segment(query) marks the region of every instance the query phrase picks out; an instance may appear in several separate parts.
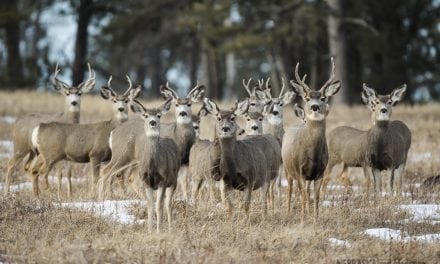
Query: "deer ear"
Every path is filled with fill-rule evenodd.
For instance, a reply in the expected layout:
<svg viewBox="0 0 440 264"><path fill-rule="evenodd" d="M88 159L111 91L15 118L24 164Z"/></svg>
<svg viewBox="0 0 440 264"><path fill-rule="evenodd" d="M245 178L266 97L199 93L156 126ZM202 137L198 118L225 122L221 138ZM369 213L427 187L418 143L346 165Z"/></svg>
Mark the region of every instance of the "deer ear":
<svg viewBox="0 0 440 264"><path fill-rule="evenodd" d="M297 104L295 104L294 107L294 111L296 116L303 120L305 120L305 114L304 109Z"/></svg>
<svg viewBox="0 0 440 264"><path fill-rule="evenodd" d="M294 90L294 92L303 98L306 96L306 92L305 88L301 85L292 80L291 79L290 83Z"/></svg>
<svg viewBox="0 0 440 264"><path fill-rule="evenodd" d="M207 98L204 98L203 100L204 104L204 108L205 108L208 114L215 116L217 116L219 113L220 112L218 107L216 103Z"/></svg>
<svg viewBox="0 0 440 264"><path fill-rule="evenodd" d="M165 114L170 110L171 106L172 99L170 98L166 100L159 108L161 110L161 114Z"/></svg>
<svg viewBox="0 0 440 264"><path fill-rule="evenodd" d="M238 116L242 115L246 113L249 107L249 103L248 99L246 99L238 103L234 111L234 114Z"/></svg>
<svg viewBox="0 0 440 264"><path fill-rule="evenodd" d="M376 99L376 93L374 89L369 87L364 83L363 84L363 90L365 93L367 97L374 99Z"/></svg>
<svg viewBox="0 0 440 264"><path fill-rule="evenodd" d="M189 92L187 97L193 102L197 102L201 100L204 96L205 92L205 86L203 85L199 85L201 86L197 86L194 88Z"/></svg>
<svg viewBox="0 0 440 264"><path fill-rule="evenodd" d="M398 87L399 88L394 89L390 95L392 103L392 106L395 106L402 98L406 91L407 86L405 85L407 84L404 84Z"/></svg>
<svg viewBox="0 0 440 264"><path fill-rule="evenodd" d="M115 95L113 91L106 86L102 86L100 90L101 97L106 100L107 100L111 97L114 97Z"/></svg>
<svg viewBox="0 0 440 264"><path fill-rule="evenodd" d="M287 92L283 95L281 99L283 103L283 105L287 105L288 104L295 98L296 94L294 91L289 91Z"/></svg>
<svg viewBox="0 0 440 264"><path fill-rule="evenodd" d="M130 103L130 107L133 113L137 114L142 115L146 112L146 110L142 104L136 100L132 100Z"/></svg>
<svg viewBox="0 0 440 264"><path fill-rule="evenodd" d="M363 84L363 90L361 94L361 97L362 103L370 108L370 110L374 110L375 105L376 93L374 89L369 87L364 83Z"/></svg>
<svg viewBox="0 0 440 264"><path fill-rule="evenodd" d="M141 85L137 85L135 88L129 91L129 95L128 96L130 100L132 100L138 98L141 92L142 87Z"/></svg>
<svg viewBox="0 0 440 264"><path fill-rule="evenodd" d="M336 81L327 86L324 90L324 93L325 97L330 97L334 95L339 91L341 86L341 82L339 80L337 81Z"/></svg>

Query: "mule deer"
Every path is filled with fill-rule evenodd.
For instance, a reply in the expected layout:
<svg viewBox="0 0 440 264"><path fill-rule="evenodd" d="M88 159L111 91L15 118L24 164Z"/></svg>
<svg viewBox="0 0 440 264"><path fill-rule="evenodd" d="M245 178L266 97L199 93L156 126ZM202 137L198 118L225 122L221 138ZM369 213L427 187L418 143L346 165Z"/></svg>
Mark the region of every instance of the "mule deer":
<svg viewBox="0 0 440 264"><path fill-rule="evenodd" d="M99 171L100 163L104 161L110 160L111 152L109 145L109 139L111 131L128 119L128 103L130 98L134 100L139 94L142 87L138 86L133 90L130 78L126 76L130 87L122 94L117 94L111 87L112 76L110 76L107 85L101 88L101 96L106 100L111 100L113 103L113 118L109 120L90 124L71 124L55 122L47 123L42 123L34 129L33 136L33 143L40 155L40 160L37 169L33 169L33 190L35 195L38 196L38 179L39 175L47 177L50 170L58 161L65 160L82 163L91 163L91 191L93 192L94 186L99 176ZM68 192L69 198L71 193L71 180L69 174L68 179ZM60 197L61 191L61 176L58 179L58 194Z"/></svg>
<svg viewBox="0 0 440 264"><path fill-rule="evenodd" d="M314 221L316 222L318 214L319 197L323 174L327 164L328 158L328 152L325 134L326 125L325 121L328 110L327 105L328 99L339 91L340 87L340 81L335 81L335 66L332 58L330 77L319 91L311 90L305 82L306 75L301 79L298 74L299 62L296 66L295 71L296 82L291 81L291 84L295 90L296 94L300 96L304 102L304 108L296 108L295 114L300 117L305 112L306 123L286 132L283 139L282 150L282 154L284 170L288 183L288 191L287 200L288 212L290 212L290 206L291 196L293 189L293 178L297 181L299 189L301 193L301 223L304 223L305 209L309 210L309 186L312 181L314 182Z"/></svg>
<svg viewBox="0 0 440 264"><path fill-rule="evenodd" d="M76 86L71 86L58 79L58 75L61 70L57 63L52 81L53 88L65 97L64 112L53 114L32 113L19 119L14 126L12 140L14 144L14 152L12 158L9 160L6 179L6 192L10 192L10 186L12 178L12 174L18 164L22 161L24 157L28 155L28 158L25 164L25 170L28 171L36 155L32 145L32 133L35 127L44 122L54 122L54 121L70 123L79 123L80 119L81 94L90 92L95 87L95 74L88 63L89 75L89 79ZM70 174L70 168L67 173ZM46 184L48 188L48 183L46 180Z"/></svg>
<svg viewBox="0 0 440 264"><path fill-rule="evenodd" d="M269 184L269 180L267 174L267 167L265 157L260 148L256 146L255 141L251 139L236 140L236 133L238 128L236 124L236 116L244 114L248 109L249 102L246 100L236 104L230 111L221 111L215 102L214 102L205 97L204 102L204 106L208 113L217 118L215 129L215 142L211 158L216 162L212 176L216 181L220 181L221 187L222 198L226 203L229 214L233 213L229 192L233 189L244 191L244 208L247 216L249 213L252 191L259 188L263 189L264 214L267 212L267 196Z"/></svg>
<svg viewBox="0 0 440 264"><path fill-rule="evenodd" d="M379 95L371 88L364 84L362 94L362 102L372 111L372 125L369 130L363 131L347 126L338 127L329 133L329 160L324 179L323 188L323 194L329 181L331 171L336 164L343 163L343 168L340 175L344 182L345 187L351 190L351 184L347 173L348 167L363 167L364 171L366 193L369 193L370 177L370 172L372 169L375 185L375 192L381 191L381 184L380 171L387 169L391 169L391 176L389 179L389 189L393 191L394 176L397 180L397 186L398 192L400 192L402 183L402 174L404 170L407 158L408 151L411 144L411 133L407 126L401 121L390 121L392 109L402 98L406 89L406 85L402 85L394 90L388 95Z"/></svg>
<svg viewBox="0 0 440 264"><path fill-rule="evenodd" d="M255 142L256 146L260 148L264 154L266 159L267 171L270 182L268 198L269 204L274 209L274 186L279 174L279 170L281 163L281 147L274 135L268 134L263 134L263 114L256 112L247 112L243 115L246 120L246 130L247 138L251 139Z"/></svg>
<svg viewBox="0 0 440 264"><path fill-rule="evenodd" d="M265 82L262 80L258 80L259 86L254 86L253 90L249 87L252 80L252 78L249 78L247 82L243 78L242 83L249 96L248 101L249 99L249 107L248 112L262 112L265 105L264 104L263 100L259 97L260 93L256 92L260 89L261 85Z"/></svg>
<svg viewBox="0 0 440 264"><path fill-rule="evenodd" d="M138 163L138 175L137 180L146 192L148 215L148 228L151 233L153 221L153 190L157 190L156 209L157 233L160 229L164 199L167 213L168 223L168 228L171 229L172 210L171 212L172 199L177 183L177 176L180 165L181 158L178 154L178 147L172 139L168 138L162 138L161 135L160 117L170 110L172 100L168 99L160 107L153 109L146 109L142 104L135 100L131 101L131 110L142 117L143 121L143 134L130 138L132 144L118 140L113 141L113 153L111 161L107 166L112 169L108 174L104 174L102 178L102 185L109 181L114 169L119 169L118 164L127 157L126 153L132 153L132 161ZM114 139L121 134L115 133L112 135ZM166 192L166 199L164 196ZM103 197L101 192L100 196Z"/></svg>

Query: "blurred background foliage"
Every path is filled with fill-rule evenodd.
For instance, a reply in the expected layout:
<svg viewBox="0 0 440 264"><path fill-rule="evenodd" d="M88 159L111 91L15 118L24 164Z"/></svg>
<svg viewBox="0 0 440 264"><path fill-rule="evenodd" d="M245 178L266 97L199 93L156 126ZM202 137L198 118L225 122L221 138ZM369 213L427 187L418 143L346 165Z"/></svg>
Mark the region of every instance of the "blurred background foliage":
<svg viewBox="0 0 440 264"><path fill-rule="evenodd" d="M252 1L234 0L160 0L39 0L1 0L0 5L0 89L47 89L51 86L49 80L57 62L64 68L65 79L77 84L87 77L87 62L91 63L99 77L98 85L103 84L111 73L114 77L114 82L121 86L125 85L124 75L129 74L134 82L142 84L145 88L144 95L153 98L158 96L159 85L168 81L182 93L196 84L197 80L208 87L208 96L217 99L230 99L245 96L240 80L244 78L271 78L273 90L279 91L282 83L281 78L292 79L296 63L300 62L300 74L308 74L308 81L312 88L318 89L328 77L330 56L335 57L338 78L343 82L341 93L334 99L339 103L352 104L359 103L359 92L364 82L377 89L378 93L388 93L403 82L408 84L408 101L421 102L440 99L440 0L393 0L381 1L359 0L256 0ZM56 50L52 47L59 45L63 36L68 41Z"/></svg>

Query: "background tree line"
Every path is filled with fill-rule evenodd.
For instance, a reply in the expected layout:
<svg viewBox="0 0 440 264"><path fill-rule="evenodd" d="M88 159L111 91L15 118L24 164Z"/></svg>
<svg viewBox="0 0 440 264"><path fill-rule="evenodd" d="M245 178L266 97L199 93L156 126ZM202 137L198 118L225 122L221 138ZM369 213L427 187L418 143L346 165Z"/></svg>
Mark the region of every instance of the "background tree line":
<svg viewBox="0 0 440 264"><path fill-rule="evenodd" d="M245 94L240 79L271 77L273 90L278 91L281 86L281 76L292 80L295 65L299 61L302 74L307 73L311 87L319 87L328 77L330 56L335 57L338 78L342 80L343 92L336 98L337 102L350 104L359 102L359 91L364 81L384 94L402 83L407 83L411 100L440 98L440 0L395 0L379 1L361 0L357 1L341 0L256 0L252 1L236 0L178 0L131 0L127 1L105 0L1 0L0 5L0 89L33 89L37 86L48 87L48 80L56 62L50 59L50 43L46 32L52 25L41 21L42 14L55 5L63 4L67 7L58 12L75 17L76 28L73 59L61 65L72 69L72 82L78 85L84 78L89 60L103 81L111 73L122 83L124 74L129 74L135 82L143 84L149 96L157 96L159 85L165 83L172 72L172 84L182 89L188 89L198 81L207 85L209 96L218 99L227 99ZM92 29L99 32L91 34Z"/></svg>

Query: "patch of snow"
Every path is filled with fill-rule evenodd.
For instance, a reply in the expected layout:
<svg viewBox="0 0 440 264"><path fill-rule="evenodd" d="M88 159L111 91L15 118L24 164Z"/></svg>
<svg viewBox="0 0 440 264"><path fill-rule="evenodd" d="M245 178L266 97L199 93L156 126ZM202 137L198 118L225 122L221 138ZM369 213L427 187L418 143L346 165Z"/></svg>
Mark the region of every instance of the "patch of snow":
<svg viewBox="0 0 440 264"><path fill-rule="evenodd" d="M16 122L17 118L13 116L1 116L0 118L0 122L6 123L8 124L12 124Z"/></svg>
<svg viewBox="0 0 440 264"><path fill-rule="evenodd" d="M414 236L409 236L404 234L399 230L392 229L388 228L371 228L373 229L368 229L362 232L361 233L387 241L405 242L416 241L429 243L433 243L440 242L440 234L429 234Z"/></svg>
<svg viewBox="0 0 440 264"><path fill-rule="evenodd" d="M82 183L87 182L87 178L85 177L75 178L77 177L73 177L71 178L72 184L77 183ZM49 176L48 179L50 183L58 183L58 177L54 176ZM63 177L62 180L62 184L67 184L68 182L68 181L67 177Z"/></svg>
<svg viewBox="0 0 440 264"><path fill-rule="evenodd" d="M142 202L139 200L122 200L118 201L114 200L108 200L101 202L80 202L62 203L60 207L67 208L71 208L78 209L94 213L98 215L103 217L107 217L116 222L123 224L128 224L141 223L145 220L137 220L134 216L129 213L129 207L136 204L140 204ZM56 206L60 204L55 203Z"/></svg>
<svg viewBox="0 0 440 264"><path fill-rule="evenodd" d="M23 190L31 189L32 187L32 183L30 182L19 183L21 184L11 185L10 188L10 192L17 192ZM0 184L0 191L1 193L4 189L5 191L5 184L1 183Z"/></svg>
<svg viewBox="0 0 440 264"><path fill-rule="evenodd" d="M426 160L430 160L432 157L432 153L428 152L424 152L420 153L411 153L410 156L410 161L415 163L418 162L424 161Z"/></svg>
<svg viewBox="0 0 440 264"><path fill-rule="evenodd" d="M400 204L399 209L405 210L412 214L412 216L411 220L416 222L420 222L432 220L440 220L440 205L438 204L410 204L408 205L401 205Z"/></svg>
<svg viewBox="0 0 440 264"><path fill-rule="evenodd" d="M342 240L335 238L328 238L328 240L332 245L336 246L340 246L350 248L351 246L351 244L347 241L346 240Z"/></svg>

